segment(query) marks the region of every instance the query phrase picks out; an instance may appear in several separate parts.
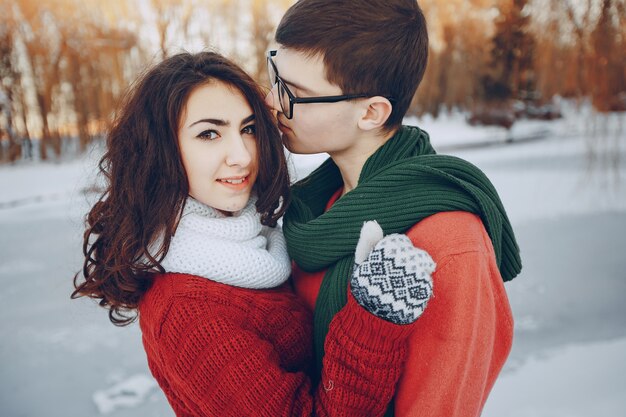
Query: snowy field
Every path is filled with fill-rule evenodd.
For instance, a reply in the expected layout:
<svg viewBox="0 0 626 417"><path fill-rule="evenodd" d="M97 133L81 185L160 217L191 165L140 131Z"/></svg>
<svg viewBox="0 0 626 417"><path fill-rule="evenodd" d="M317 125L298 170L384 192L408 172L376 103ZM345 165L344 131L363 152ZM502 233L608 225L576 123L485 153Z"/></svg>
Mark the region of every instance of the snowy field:
<svg viewBox="0 0 626 417"><path fill-rule="evenodd" d="M439 152L455 154L473 162L486 172L500 193L516 231L524 265L522 275L506 285L516 320L514 347L506 367L497 382L483 412L484 417L614 417L626 415L626 303L621 299L626 293L626 121L615 116L598 117L582 111L555 122L518 122L509 134L497 128L475 128L467 126L459 114L434 120L406 120L427 130ZM0 299L3 317L0 326L0 417L174 416L165 399L149 374L137 324L119 329L110 324L105 311L89 300L70 301L72 275L81 268L82 219L94 194L88 191L94 181L97 151L79 160L67 163L24 163L14 166L0 166ZM320 156L291 157L295 174L302 177L324 158Z"/></svg>

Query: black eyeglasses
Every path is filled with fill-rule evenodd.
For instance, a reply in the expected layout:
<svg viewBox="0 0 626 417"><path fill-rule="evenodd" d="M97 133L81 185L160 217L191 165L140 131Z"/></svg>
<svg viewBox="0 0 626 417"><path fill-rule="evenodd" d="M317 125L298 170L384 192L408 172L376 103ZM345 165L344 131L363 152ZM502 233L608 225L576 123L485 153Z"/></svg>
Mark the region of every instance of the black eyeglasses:
<svg viewBox="0 0 626 417"><path fill-rule="evenodd" d="M374 96L371 94L355 94L313 97L298 98L293 94L279 75L275 64L272 59L276 54L277 50L271 50L267 52L267 63L269 75L269 79L272 87L278 83L278 94L279 102L282 112L287 119L292 119L294 104L299 103L305 104L308 103L331 103L360 98L364 98ZM392 97L387 99L393 103Z"/></svg>

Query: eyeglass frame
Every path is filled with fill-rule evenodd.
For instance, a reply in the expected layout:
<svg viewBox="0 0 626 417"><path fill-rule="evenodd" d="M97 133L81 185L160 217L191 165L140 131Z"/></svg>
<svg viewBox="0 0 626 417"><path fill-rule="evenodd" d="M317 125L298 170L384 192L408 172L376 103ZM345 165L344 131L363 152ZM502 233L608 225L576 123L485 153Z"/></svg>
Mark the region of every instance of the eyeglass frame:
<svg viewBox="0 0 626 417"><path fill-rule="evenodd" d="M289 98L289 112L287 115L285 112L282 96L279 92L279 104L285 117L290 120L293 118L293 110L294 104L323 103L334 103L347 100L362 98L372 97L378 94L365 94L367 93L355 94L311 97L296 97L288 87L286 82L280 77L276 66L272 58L277 55L277 50L269 50L266 55L268 66L268 72L271 79L270 64L275 74L275 80L269 80L272 88L277 84L279 84L279 90L282 85ZM393 104L396 100L389 97L385 97Z"/></svg>

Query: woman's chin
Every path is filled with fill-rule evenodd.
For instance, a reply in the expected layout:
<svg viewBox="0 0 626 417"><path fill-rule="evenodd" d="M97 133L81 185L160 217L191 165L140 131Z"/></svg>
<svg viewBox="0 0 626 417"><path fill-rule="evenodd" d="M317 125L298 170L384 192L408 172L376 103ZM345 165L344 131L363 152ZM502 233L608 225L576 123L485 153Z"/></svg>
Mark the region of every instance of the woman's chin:
<svg viewBox="0 0 626 417"><path fill-rule="evenodd" d="M224 204L220 204L216 207L212 206L217 210L221 212L227 216L231 216L242 210L247 204L249 200L250 195L249 194L244 198L239 198L234 201L225 202Z"/></svg>

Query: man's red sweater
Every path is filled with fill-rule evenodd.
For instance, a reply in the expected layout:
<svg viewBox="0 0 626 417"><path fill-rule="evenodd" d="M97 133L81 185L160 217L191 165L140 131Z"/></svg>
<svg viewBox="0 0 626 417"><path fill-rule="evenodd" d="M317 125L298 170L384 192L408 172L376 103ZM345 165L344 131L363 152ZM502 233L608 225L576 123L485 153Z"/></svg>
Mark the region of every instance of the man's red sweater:
<svg viewBox="0 0 626 417"><path fill-rule="evenodd" d="M384 321L367 312L350 295L347 304L332 321L325 345L322 380L315 392L306 373L312 362L312 326L310 313L287 286L270 290L255 290L233 287L195 276L180 274L158 275L139 305L139 317L143 342L150 369L169 401L177 416L258 417L337 416L382 416L393 394L407 355L407 342L412 326L401 326Z"/></svg>
<svg viewBox="0 0 626 417"><path fill-rule="evenodd" d="M395 399L395 416L403 417L475 417L480 415L489 393L510 352L513 335L513 320L510 306L497 265L491 241L479 217L466 212L442 212L426 218L413 226L406 233L416 247L426 250L437 263L437 268L433 276L433 296L424 313L413 326L406 366L400 379ZM295 291L313 311L325 272L307 273L294 266L293 277ZM341 189L328 201L327 210L341 194Z"/></svg>

